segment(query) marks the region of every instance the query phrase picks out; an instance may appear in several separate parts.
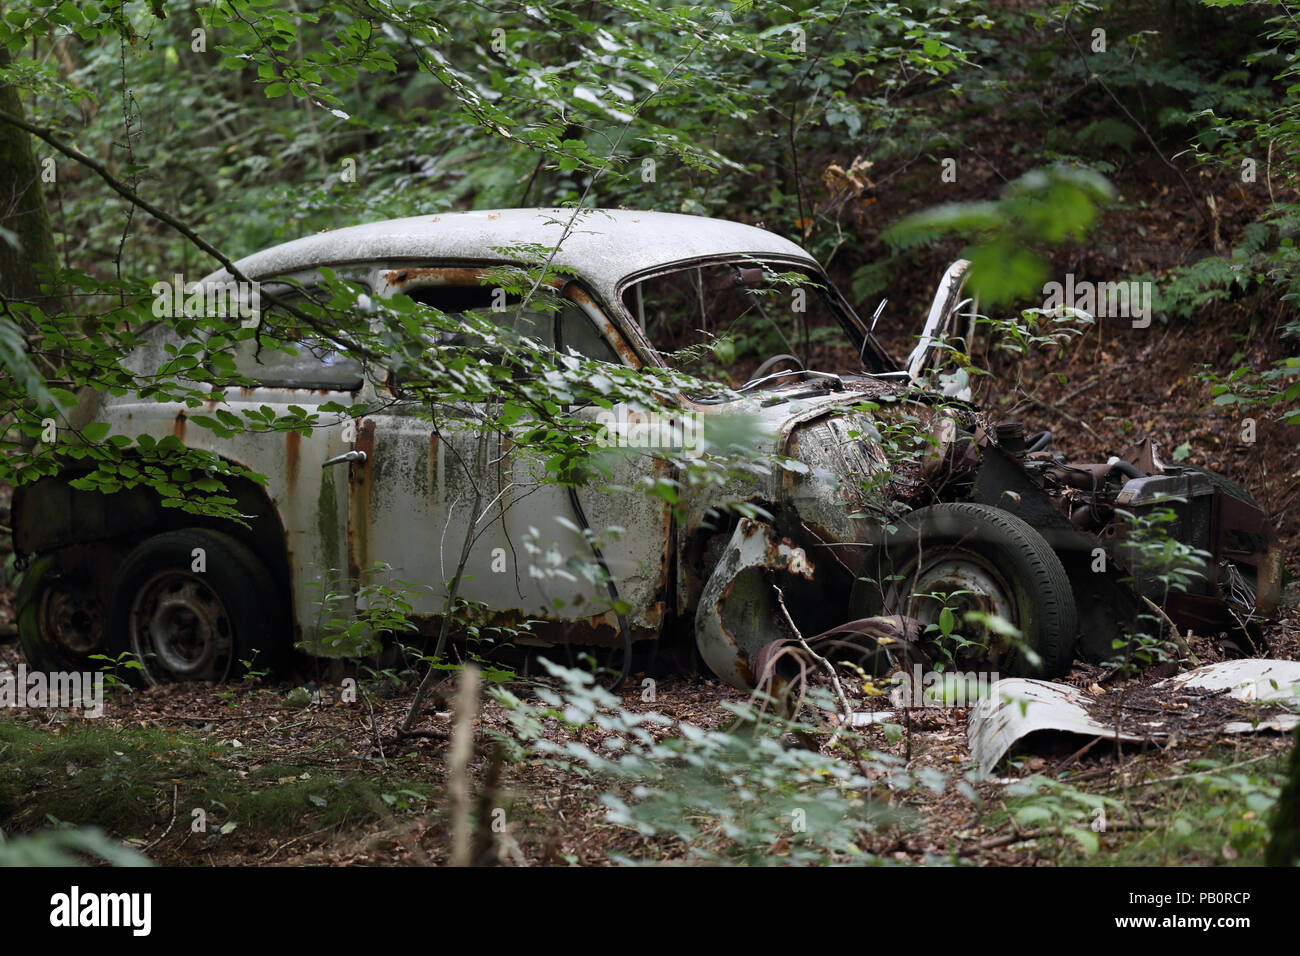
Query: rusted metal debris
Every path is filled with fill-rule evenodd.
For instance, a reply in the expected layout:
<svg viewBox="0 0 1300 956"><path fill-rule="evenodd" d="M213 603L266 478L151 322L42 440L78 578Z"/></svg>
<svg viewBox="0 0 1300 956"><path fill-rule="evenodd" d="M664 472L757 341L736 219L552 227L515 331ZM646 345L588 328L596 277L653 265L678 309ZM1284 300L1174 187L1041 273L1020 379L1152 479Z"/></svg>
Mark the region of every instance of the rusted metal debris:
<svg viewBox="0 0 1300 956"><path fill-rule="evenodd" d="M1102 697L1071 685L1021 678L1002 679L993 685L987 696L976 702L968 717L967 732L971 755L981 772L989 773L1012 747L1034 734L1048 732L1134 743L1162 741L1173 732L1175 716L1182 727L1201 712L1207 715L1202 732L1245 733L1264 731L1288 732L1300 722L1300 715L1281 709L1251 716L1248 708L1237 708L1236 720L1215 719L1209 704L1220 694L1245 704L1300 706L1300 662L1257 659L1244 659L1216 663L1197 668L1151 686L1149 698L1128 713L1122 693ZM1195 690L1210 692L1208 696L1180 693ZM1120 716L1098 713L1112 707Z"/></svg>

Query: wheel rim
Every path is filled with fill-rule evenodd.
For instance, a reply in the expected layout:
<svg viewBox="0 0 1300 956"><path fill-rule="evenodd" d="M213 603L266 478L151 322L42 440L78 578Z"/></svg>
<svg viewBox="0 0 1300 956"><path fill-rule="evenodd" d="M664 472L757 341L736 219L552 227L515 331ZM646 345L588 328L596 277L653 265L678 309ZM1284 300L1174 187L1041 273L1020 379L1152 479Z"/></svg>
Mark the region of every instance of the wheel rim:
<svg viewBox="0 0 1300 956"><path fill-rule="evenodd" d="M978 639L984 646L984 656L994 665L1008 664L1014 647L1004 638L980 625L972 629L964 620L965 611L978 611L1001 618L1017 628L1021 627L1019 605L1012 587L996 566L982 555L960 548L931 549L918 557L914 554L906 565L895 571L902 577L890 583L886 593L886 606L925 625L938 625L943 607L951 609L956 619L957 631L968 638ZM936 594L951 596L944 602Z"/></svg>
<svg viewBox="0 0 1300 956"><path fill-rule="evenodd" d="M233 646L233 630L227 610L215 592L199 577L190 573L168 570L154 575L138 591L132 605L130 619L131 648L143 665L149 683L184 680L219 681L229 673Z"/></svg>
<svg viewBox="0 0 1300 956"><path fill-rule="evenodd" d="M52 586L41 597L38 615L40 634L46 642L77 655L86 655L101 646L106 622L104 609L98 598Z"/></svg>

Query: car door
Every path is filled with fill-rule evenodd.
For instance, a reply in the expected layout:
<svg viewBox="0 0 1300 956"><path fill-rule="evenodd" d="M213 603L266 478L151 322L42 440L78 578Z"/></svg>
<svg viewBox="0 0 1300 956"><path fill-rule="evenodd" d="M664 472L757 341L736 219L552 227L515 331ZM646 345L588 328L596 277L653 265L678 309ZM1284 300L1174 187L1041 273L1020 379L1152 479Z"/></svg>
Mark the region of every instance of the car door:
<svg viewBox="0 0 1300 956"><path fill-rule="evenodd" d="M621 599L631 605L630 624L639 637L655 634L662 622L671 542L667 504L640 494L610 493L592 485L576 490L580 513L569 490L548 481L544 461L520 447L509 432L481 435L466 426L470 410L446 402L433 406L433 421L414 403L393 395L389 405L360 421L356 447L367 459L351 464L348 525L353 571L372 583L407 582L416 612L430 628L442 610L468 534L473 529L458 596L487 608L489 624L535 620L534 637L547 641L604 642L619 634L607 586L593 570L593 548L581 528L583 517L597 539ZM400 292L453 316L470 310L485 314L504 304L503 317L519 312L481 281L482 269L447 267L379 269L376 292L385 297ZM590 358L618 364L631 354L597 304L577 282L566 283L559 324L563 344ZM641 476L661 472L665 464L631 456L617 462L613 483L630 486ZM543 320L526 315L524 333L554 345L552 312ZM614 525L626 530L617 537L604 533ZM595 416L599 410L585 409L577 414Z"/></svg>
<svg viewBox="0 0 1300 956"><path fill-rule="evenodd" d="M306 649L328 655L332 649L320 641L331 630L331 619L346 620L354 609L345 586L347 562L345 543L347 481L328 463L349 450L348 423L332 413L318 413L318 407L327 403L350 405L371 390L361 362L345 353L340 346L299 325L278 309L270 308L261 319L266 336L223 345L236 371L254 382L250 387L225 389L221 414L254 421L267 410L280 417L296 408L318 416L320 424L308 435L251 428L224 439L206 429L190 428L185 440L192 445L204 446L268 476L266 489L279 514L290 566L296 622ZM316 298L317 272L307 271L264 284L264 290L291 304L300 304L305 297ZM360 270L340 267L339 275L368 289L368 280ZM210 342L206 362L215 360Z"/></svg>

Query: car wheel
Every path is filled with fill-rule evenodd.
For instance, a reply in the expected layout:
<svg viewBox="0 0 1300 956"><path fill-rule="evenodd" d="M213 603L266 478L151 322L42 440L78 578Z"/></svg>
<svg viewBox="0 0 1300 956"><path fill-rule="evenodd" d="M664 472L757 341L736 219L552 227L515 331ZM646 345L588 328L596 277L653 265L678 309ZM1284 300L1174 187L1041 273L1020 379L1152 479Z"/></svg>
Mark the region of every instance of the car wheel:
<svg viewBox="0 0 1300 956"><path fill-rule="evenodd" d="M127 650L142 665L140 670L129 669L125 675L135 683L156 684L189 681L220 681L244 675L240 662L251 661L254 670L273 669L288 641L283 602L264 563L251 549L228 535L207 529L187 529L160 534L144 541L128 555L118 578L109 619L109 645L114 656Z"/></svg>
<svg viewBox="0 0 1300 956"><path fill-rule="evenodd" d="M32 668L43 671L66 671L86 669L89 665L89 655L103 651L107 629L107 603L89 574L74 564L70 566L54 555L46 555L36 559L24 569L15 600L19 641L27 661Z"/></svg>
<svg viewBox="0 0 1300 956"><path fill-rule="evenodd" d="M1072 665L1077 628L1077 612L1071 586L1061 561L1041 535L1020 518L990 506L965 503L945 503L917 510L896 521L896 528L867 559L851 598L856 617L898 613L938 627L945 607L953 612L954 630L984 647L980 655L995 668L1015 676L1059 677ZM1021 632L1021 644L963 620L966 611L978 611L1004 619ZM1022 648L1031 648L1040 659L1035 665Z"/></svg>

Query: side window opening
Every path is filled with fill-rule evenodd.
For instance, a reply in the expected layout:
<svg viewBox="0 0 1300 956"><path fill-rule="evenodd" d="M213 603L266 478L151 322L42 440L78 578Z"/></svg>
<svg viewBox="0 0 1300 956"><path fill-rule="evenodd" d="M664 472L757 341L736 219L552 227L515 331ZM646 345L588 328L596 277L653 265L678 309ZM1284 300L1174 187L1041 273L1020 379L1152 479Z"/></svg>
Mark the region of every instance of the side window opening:
<svg viewBox="0 0 1300 956"><path fill-rule="evenodd" d="M616 364L620 361L615 351L580 305L568 299L562 300L560 311L533 308L519 309L521 298L514 294L503 298L493 288L486 286L427 286L406 291L412 300L435 308L450 316L474 313L485 317L501 328L509 328L519 335L534 339L551 348L556 348L557 315L561 348L571 349L586 358ZM440 344L474 346L473 336L443 332Z"/></svg>
<svg viewBox="0 0 1300 956"><path fill-rule="evenodd" d="M357 359L347 354L338 343L329 341L313 330L301 328L295 318L270 308L263 316L263 335L236 343L232 352L235 371L257 382L264 387L353 391L361 388L364 378L364 368ZM305 301L307 296L297 293L290 296L280 295L292 304Z"/></svg>

